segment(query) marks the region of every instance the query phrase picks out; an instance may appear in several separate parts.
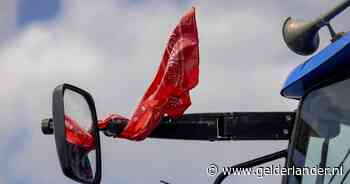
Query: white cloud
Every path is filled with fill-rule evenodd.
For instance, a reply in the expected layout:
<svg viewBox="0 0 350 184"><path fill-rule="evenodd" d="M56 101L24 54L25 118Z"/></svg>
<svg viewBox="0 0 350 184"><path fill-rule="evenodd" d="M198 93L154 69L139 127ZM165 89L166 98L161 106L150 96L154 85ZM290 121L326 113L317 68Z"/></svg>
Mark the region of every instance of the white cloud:
<svg viewBox="0 0 350 184"><path fill-rule="evenodd" d="M183 13L190 8L190 4L181 4L170 1L163 2L156 1L135 3L108 0L92 1L65 0L62 11L56 19L44 24L39 23L29 26L7 42L0 51L0 64L1 82L0 99L2 105L0 116L0 140L6 144L19 127L28 129L30 133L23 146L23 151L9 162L11 171L21 176L30 176L35 183L68 183L60 171L54 145L53 136L43 136L40 131L39 120L51 115L51 92L55 86L64 82L72 83L88 90L94 95L100 117L110 112L115 112L130 115L155 73L169 34ZM296 15L295 9L305 8L298 16L317 16L319 11L328 7L320 5L307 12L311 5L300 0L293 3L282 3L278 1L269 1L263 4L255 2L219 3L211 1L193 1L197 8L197 16L199 29L201 66L200 84L192 93L193 104L189 112L218 111L251 111L294 110L295 103L287 101L279 96L279 91L288 71L305 59L292 54L287 49L282 41L280 30L282 22L287 15ZM286 143L271 144L271 142L238 142L216 143L149 140L139 143L103 137L104 183L157 183L161 179L174 183L208 183L214 180L206 176L205 167L211 162L228 165L246 160L284 148ZM279 177L265 179L264 183L278 183ZM254 180L251 178L237 178L241 182ZM5 149L0 146L0 153Z"/></svg>

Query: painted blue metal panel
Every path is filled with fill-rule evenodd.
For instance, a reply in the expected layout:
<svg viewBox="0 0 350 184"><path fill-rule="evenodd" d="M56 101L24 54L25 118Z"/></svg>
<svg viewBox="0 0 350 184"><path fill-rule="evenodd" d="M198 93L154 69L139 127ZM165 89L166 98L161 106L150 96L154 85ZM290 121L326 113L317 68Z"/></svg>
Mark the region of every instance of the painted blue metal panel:
<svg viewBox="0 0 350 184"><path fill-rule="evenodd" d="M337 41L331 44L317 54L312 57L306 61L302 64L296 67L289 75L287 79L284 84L283 88L281 91L281 95L288 98L300 99L305 93L309 89L317 83L322 79L324 79L324 75L326 75L339 67L341 67L343 63L350 62L350 33L348 33Z"/></svg>

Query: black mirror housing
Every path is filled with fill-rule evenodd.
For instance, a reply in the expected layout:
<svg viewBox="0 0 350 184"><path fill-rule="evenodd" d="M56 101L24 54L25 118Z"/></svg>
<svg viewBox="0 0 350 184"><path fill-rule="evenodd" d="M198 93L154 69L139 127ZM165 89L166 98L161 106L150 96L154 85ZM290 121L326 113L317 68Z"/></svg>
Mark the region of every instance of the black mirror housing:
<svg viewBox="0 0 350 184"><path fill-rule="evenodd" d="M53 124L56 146L57 152L59 159L60 165L62 170L65 175L75 181L82 183L95 184L100 183L101 179L101 150L99 133L97 125L98 121L94 101L91 95L87 92L79 88L69 84L63 84L58 86L54 89L52 101ZM69 90L81 96L86 102L91 113L92 123L90 132L93 136L96 152L95 157L95 171L93 179L88 179L78 175L73 165L76 165L76 161L72 158L77 156L72 154L71 147L72 144L67 141L66 136L65 117L64 100L64 96L65 90ZM75 152L72 153L75 154Z"/></svg>

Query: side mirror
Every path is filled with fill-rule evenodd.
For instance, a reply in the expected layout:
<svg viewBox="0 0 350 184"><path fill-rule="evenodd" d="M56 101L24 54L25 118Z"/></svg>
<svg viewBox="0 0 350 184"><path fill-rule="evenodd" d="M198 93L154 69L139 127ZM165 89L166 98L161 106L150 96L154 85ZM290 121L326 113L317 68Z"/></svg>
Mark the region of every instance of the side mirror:
<svg viewBox="0 0 350 184"><path fill-rule="evenodd" d="M78 182L92 184L100 183L101 177L101 153L99 132L97 126L97 116L94 101L91 95L87 92L77 87L68 84L64 84L56 87L53 93L53 117L52 121L48 120L42 122L42 126L43 132L48 134L53 131L44 131L46 127L48 129L53 127L55 138L56 146L60 164L63 172L66 176Z"/></svg>

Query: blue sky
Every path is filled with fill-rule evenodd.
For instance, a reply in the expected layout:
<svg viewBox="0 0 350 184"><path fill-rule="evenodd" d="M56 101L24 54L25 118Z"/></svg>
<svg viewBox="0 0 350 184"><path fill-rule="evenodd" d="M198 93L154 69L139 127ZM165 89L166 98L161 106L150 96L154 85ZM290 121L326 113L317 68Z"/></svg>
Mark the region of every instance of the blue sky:
<svg viewBox="0 0 350 184"><path fill-rule="evenodd" d="M289 71L307 58L295 55L286 48L281 38L281 25L286 16L293 16L298 18L311 19L328 9L334 2L330 1L314 4L315 0L299 0L284 2L275 0L265 1L227 1L219 3L212 1L164 1L152 0L148 1L106 0L93 1L71 0L8 0L0 2L0 70L2 87L0 91L0 101L2 105L0 112L0 163L0 184L15 183L57 184L64 183L74 183L64 177L60 170L56 154L53 136L43 136L40 131L40 120L51 116L51 97L54 87L65 82L79 86L91 92L95 99L99 117L105 116L111 112L120 113L129 117L151 80L157 68L169 34L183 13L192 6L196 6L200 45L200 83L192 93L192 106L187 112L273 111L292 110L296 108L295 103L282 98L279 94L281 86ZM211 183L214 179L207 176L205 171L208 164L214 162L220 165L229 165L247 160L285 148L286 142L229 142L223 143L147 140L139 143L108 138L102 135L103 167L103 183L157 183L161 180L177 183ZM253 177L230 177L229 181L236 183L279 183L280 177L267 177L262 181ZM334 26L338 30L348 30L348 12L335 20ZM322 30L321 35L323 46L328 43L328 33Z"/></svg>
<svg viewBox="0 0 350 184"><path fill-rule="evenodd" d="M59 12L62 7L62 2L59 0L19 0L17 9L18 7L17 24L20 26L24 26L33 22L38 21L48 21L56 16Z"/></svg>

